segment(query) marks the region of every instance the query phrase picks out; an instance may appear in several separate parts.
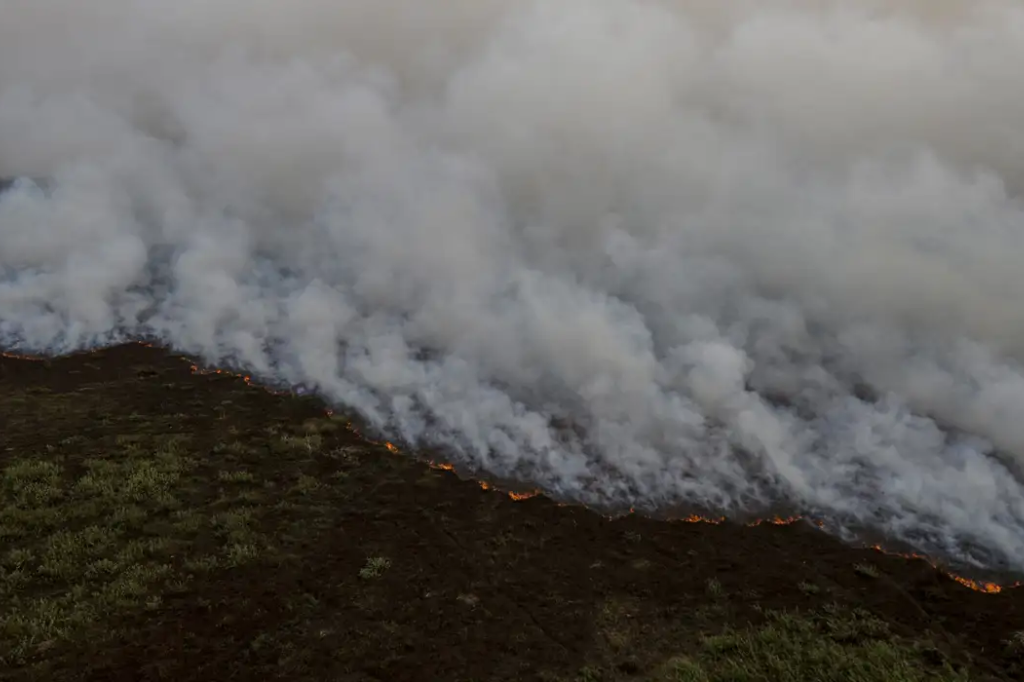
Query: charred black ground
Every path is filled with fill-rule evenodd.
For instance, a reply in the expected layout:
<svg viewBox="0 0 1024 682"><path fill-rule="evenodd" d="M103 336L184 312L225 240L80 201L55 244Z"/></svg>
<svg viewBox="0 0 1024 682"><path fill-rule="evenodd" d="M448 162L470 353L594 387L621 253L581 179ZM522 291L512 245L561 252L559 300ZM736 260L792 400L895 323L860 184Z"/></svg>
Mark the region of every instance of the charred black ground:
<svg viewBox="0 0 1024 682"><path fill-rule="evenodd" d="M634 516L614 519L538 496L520 501L357 436L344 415L328 416L316 398L278 395L250 387L239 377L197 374L170 352L135 344L53 360L0 359L0 466L3 470L0 516L0 676L11 679L340 680L676 680L775 679L852 679L856 671L890 670L890 679L1018 679L1024 672L1024 589L981 595L923 562L846 546L809 525L671 523Z"/></svg>

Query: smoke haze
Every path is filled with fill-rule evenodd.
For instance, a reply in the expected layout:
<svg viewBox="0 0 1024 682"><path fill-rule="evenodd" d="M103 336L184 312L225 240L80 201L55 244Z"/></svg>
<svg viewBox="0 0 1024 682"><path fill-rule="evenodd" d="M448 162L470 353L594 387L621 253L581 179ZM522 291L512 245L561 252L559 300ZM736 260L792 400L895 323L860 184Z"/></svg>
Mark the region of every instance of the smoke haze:
<svg viewBox="0 0 1024 682"><path fill-rule="evenodd" d="M655 507L687 502L738 514L785 503L851 527L872 527L926 551L982 565L1024 569L1024 348L1024 6L1009 0L434 0L5 0L0 7L0 177L23 177L0 196L0 340L9 348L63 352L141 336L322 392L408 444L442 446L465 464L589 503Z"/></svg>

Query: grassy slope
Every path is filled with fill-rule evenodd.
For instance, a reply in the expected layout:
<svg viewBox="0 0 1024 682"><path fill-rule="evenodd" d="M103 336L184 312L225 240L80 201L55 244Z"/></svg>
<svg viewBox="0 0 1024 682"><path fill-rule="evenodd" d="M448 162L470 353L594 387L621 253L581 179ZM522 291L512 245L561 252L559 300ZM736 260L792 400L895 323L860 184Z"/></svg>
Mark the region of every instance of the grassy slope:
<svg viewBox="0 0 1024 682"><path fill-rule="evenodd" d="M973 594L927 568L847 549L811 530L680 526L639 519L610 521L584 509L561 507L541 498L520 503L360 439L310 399L273 396L228 377L191 375L186 364L152 349L131 347L52 363L1 361L0 385L0 670L25 679L122 679L457 680L935 680L1010 679L1024 671L1020 598Z"/></svg>

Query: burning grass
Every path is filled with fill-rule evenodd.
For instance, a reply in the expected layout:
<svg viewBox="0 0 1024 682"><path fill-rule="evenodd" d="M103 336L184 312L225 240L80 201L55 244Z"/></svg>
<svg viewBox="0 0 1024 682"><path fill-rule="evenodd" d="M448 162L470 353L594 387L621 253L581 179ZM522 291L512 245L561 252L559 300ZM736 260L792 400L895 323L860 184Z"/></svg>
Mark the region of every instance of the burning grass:
<svg viewBox="0 0 1024 682"><path fill-rule="evenodd" d="M43 364L0 359L0 663L23 679L246 679L655 680L914 680L1011 679L1020 673L1019 621L1009 596L974 594L925 566L913 569L891 557L841 547L831 538L781 518L752 528L723 523L663 523L633 515L616 520L527 493L501 493L454 476L449 467L394 455L394 445L361 440L342 415L329 415L312 399L271 395L227 374L191 374L188 366L153 349L130 347ZM855 567L870 558L876 579L866 580Z"/></svg>

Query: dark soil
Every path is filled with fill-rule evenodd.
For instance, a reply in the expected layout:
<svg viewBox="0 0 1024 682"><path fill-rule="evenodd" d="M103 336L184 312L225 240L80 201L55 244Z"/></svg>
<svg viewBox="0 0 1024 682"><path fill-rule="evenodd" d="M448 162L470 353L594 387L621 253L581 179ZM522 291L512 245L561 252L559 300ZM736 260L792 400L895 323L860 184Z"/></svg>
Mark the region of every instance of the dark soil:
<svg viewBox="0 0 1024 682"><path fill-rule="evenodd" d="M658 521L633 515L611 520L589 509L558 504L540 495L522 501L361 438L340 415L328 416L316 398L272 394L231 375L195 374L186 360L159 349L135 344L55 360L0 358L0 467L6 471L0 523L0 678L57 680L551 680L742 679L682 672L669 662L700 659L708 636L761 626L782 611L832 625L830 641L845 645L884 629L887 641L904 643L925 674L892 679L928 679L928 667L977 679L1024 679L1024 588L985 595L960 584L927 563L846 546L809 523L756 526ZM875 624L842 639L829 613ZM707 653L710 671L722 657Z"/></svg>

